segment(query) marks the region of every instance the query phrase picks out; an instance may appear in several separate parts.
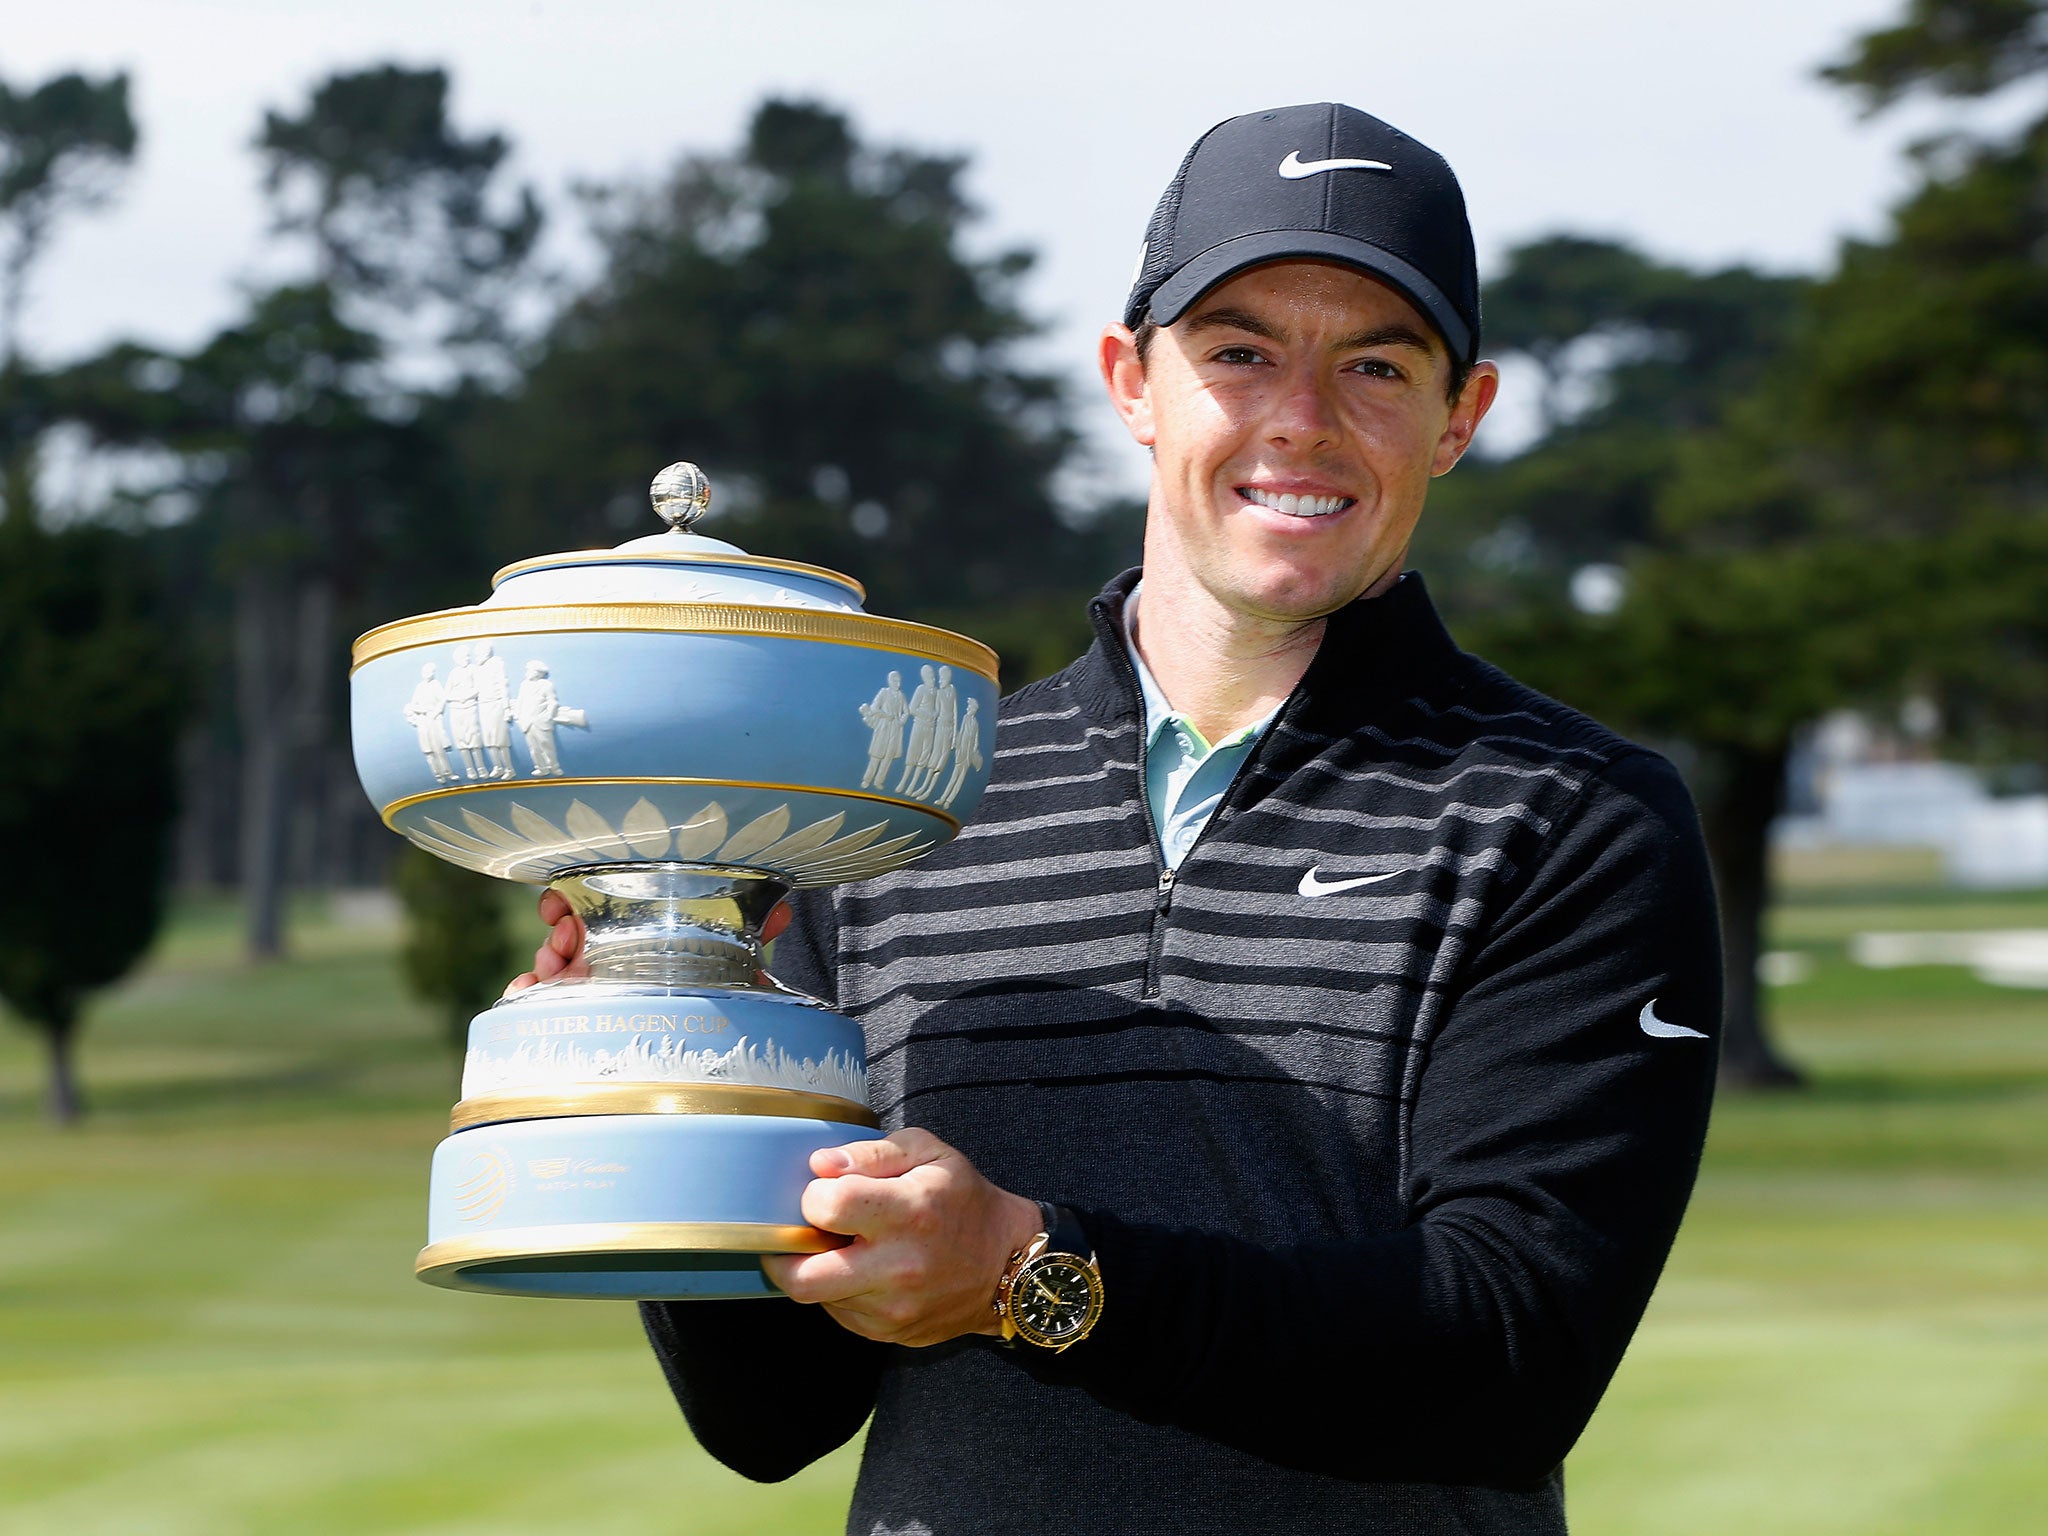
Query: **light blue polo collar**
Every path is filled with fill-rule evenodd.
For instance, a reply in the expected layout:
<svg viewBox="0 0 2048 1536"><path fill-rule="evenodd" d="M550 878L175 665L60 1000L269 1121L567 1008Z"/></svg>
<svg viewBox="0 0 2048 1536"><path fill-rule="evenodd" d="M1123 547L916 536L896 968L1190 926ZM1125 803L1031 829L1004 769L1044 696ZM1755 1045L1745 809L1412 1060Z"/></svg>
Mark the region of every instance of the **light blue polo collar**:
<svg viewBox="0 0 2048 1536"><path fill-rule="evenodd" d="M1221 802L1236 775L1279 709L1212 745L1186 716L1173 709L1145 662L1136 641L1134 620L1142 581L1126 597L1122 618L1124 639L1137 677L1145 713L1145 787L1164 862L1175 870Z"/></svg>

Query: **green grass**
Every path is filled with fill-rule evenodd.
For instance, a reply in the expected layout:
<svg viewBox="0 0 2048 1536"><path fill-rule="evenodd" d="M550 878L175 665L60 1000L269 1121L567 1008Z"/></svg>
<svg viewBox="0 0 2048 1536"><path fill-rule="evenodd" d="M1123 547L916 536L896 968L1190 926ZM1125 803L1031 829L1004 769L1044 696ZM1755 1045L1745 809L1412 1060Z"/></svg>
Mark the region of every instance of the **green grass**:
<svg viewBox="0 0 2048 1536"><path fill-rule="evenodd" d="M1774 992L1782 1043L1815 1077L1800 1095L1725 1096L1717 1109L1701 1184L1662 1286L1607 1399L1568 1467L1569 1504L1580 1536L1791 1536L2008 1536L2039 1528L2048 1494L2048 1104L2048 993L1990 988L1959 968L1859 969L1846 960L1845 940L1860 930L2048 926L2048 900L2037 892L1998 901L1960 893L1813 889L1777 912L1771 942L1809 954L1810 978Z"/></svg>
<svg viewBox="0 0 2048 1536"><path fill-rule="evenodd" d="M429 1015L402 997L390 960L391 932L302 923L291 963L255 971L237 963L232 912L186 911L147 971L98 1010L83 1041L89 1122L65 1134L38 1123L39 1059L24 1031L0 1032L0 1531L42 1536L229 1536L233 1533L691 1533L837 1532L854 1461L844 1452L781 1487L759 1488L720 1468L694 1446L625 1305L492 1299L422 1287L409 1272L423 1234L427 1157L445 1129L455 1073Z"/></svg>
<svg viewBox="0 0 2048 1536"><path fill-rule="evenodd" d="M291 963L255 971L240 964L232 910L186 908L149 968L95 1011L81 1053L92 1118L68 1134L40 1123L35 1042L19 1029L0 1030L0 1531L28 1536L230 1536L234 1533L793 1533L837 1531L854 1462L845 1451L786 1485L761 1489L721 1470L691 1443L625 1306L482 1298L421 1287L409 1275L423 1225L426 1157L443 1130L455 1079L431 1018L398 990L388 930L303 918ZM1951 968L1865 972L1847 963L1844 941L1862 929L2048 925L2048 896L1991 900L1893 887L1875 895L1836 884L1806 889L1777 915L1772 944L1810 955L1811 976L1775 993L1785 1044L1816 1076L1808 1093L1723 1100L1698 1196L1663 1286L1602 1410L1567 1470L1578 1536L2011 1535L2038 1525L2048 1492L2048 994L1992 989Z"/></svg>

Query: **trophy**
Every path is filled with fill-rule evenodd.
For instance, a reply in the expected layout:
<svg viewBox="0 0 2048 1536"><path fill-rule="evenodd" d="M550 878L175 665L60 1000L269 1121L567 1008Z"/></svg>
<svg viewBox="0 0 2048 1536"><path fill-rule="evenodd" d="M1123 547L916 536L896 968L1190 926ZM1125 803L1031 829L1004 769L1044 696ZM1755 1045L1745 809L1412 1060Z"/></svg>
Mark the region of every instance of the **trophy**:
<svg viewBox="0 0 2048 1536"><path fill-rule="evenodd" d="M877 1135L859 1025L771 979L762 968L760 927L786 893L893 871L952 838L981 795L992 754L997 658L985 645L942 630L865 613L860 584L825 568L760 557L690 530L709 506L709 484L694 464L672 464L653 480L652 501L669 530L605 549L541 556L501 569L482 604L394 621L361 635L353 649L352 732L359 777L386 825L441 859L509 880L552 885L586 924L589 977L544 982L493 1005L472 1021L459 1101L432 1164L428 1239L415 1271L434 1285L507 1294L652 1299L772 1295L756 1256L821 1250L840 1241L805 1224L799 1207L813 1150Z"/></svg>

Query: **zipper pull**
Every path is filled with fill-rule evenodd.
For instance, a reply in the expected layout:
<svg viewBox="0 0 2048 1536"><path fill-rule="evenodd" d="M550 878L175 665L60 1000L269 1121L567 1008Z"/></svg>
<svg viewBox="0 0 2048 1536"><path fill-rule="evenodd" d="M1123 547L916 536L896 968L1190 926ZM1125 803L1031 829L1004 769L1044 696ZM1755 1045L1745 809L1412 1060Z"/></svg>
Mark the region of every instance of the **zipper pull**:
<svg viewBox="0 0 2048 1536"><path fill-rule="evenodd" d="M1162 902L1170 896L1175 883L1176 873L1172 868L1166 868L1161 871L1158 882L1158 889Z"/></svg>

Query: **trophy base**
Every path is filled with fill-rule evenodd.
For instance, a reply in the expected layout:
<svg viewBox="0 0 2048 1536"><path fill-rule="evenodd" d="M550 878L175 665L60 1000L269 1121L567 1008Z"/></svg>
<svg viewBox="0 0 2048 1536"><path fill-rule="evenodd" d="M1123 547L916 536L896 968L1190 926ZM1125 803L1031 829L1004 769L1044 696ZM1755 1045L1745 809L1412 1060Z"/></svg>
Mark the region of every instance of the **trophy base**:
<svg viewBox="0 0 2048 1536"><path fill-rule="evenodd" d="M800 1208L813 1150L880 1136L872 1126L784 1115L628 1113L492 1122L454 1133L434 1153L427 1246L415 1265L419 1279L449 1288L563 1298L674 1299L774 1296L757 1262L758 1254L820 1252L841 1241L806 1225Z"/></svg>

